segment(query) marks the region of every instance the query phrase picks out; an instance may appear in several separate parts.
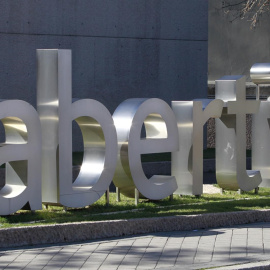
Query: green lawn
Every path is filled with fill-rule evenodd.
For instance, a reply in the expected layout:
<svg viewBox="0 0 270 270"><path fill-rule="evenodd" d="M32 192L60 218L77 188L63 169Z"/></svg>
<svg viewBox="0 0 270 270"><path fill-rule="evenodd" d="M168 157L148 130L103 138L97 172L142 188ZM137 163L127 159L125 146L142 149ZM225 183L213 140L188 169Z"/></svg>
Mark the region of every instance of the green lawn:
<svg viewBox="0 0 270 270"><path fill-rule="evenodd" d="M134 199L125 197L121 194L121 202L116 202L115 192L110 194L110 205L106 206L104 196L94 204L86 208L76 209L69 209L65 212L62 207L49 206L49 208L34 212L22 210L12 215L0 217L0 224L1 228L20 226L38 225L86 221L92 221L151 217L198 214L218 212L239 211L258 209L270 209L270 189L260 188L259 194L254 194L254 192L250 192L239 195L237 192L227 191L223 194L218 194L204 195L199 198L192 196L185 196L179 197L176 194L171 202L169 198L159 201L141 200L138 206L134 206Z"/></svg>
<svg viewBox="0 0 270 270"><path fill-rule="evenodd" d="M250 192L239 195L237 192L227 191L223 194L205 194L199 198L192 196L184 196L180 197L175 194L171 202L168 198L159 201L141 200L138 206L134 206L134 199L121 195L121 202L116 202L116 197L115 193L110 193L110 206L106 205L104 196L94 204L88 207L79 209L69 209L64 212L63 207L49 206L49 208L34 212L21 210L14 214L9 216L4 216L0 217L0 228L19 226L39 225L72 222L123 219L150 217L197 214L218 212L239 211L255 209L270 209L270 189L260 188L258 196L254 192ZM164 154L143 155L142 162L161 161L170 161L171 157L171 153L162 153ZM83 157L83 152L74 152L73 157L74 165L80 165ZM206 149L204 152L204 158L215 158L215 149ZM252 155L248 149L247 156Z"/></svg>

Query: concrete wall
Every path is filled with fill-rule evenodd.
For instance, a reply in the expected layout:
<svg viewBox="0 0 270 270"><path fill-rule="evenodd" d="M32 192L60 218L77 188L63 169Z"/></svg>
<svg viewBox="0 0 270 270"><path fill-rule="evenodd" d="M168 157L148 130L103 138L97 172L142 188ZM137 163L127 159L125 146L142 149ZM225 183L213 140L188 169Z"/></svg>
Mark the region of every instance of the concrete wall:
<svg viewBox="0 0 270 270"><path fill-rule="evenodd" d="M12 1L0 1L1 14L0 19L0 79L1 83L0 92L0 98L16 98L23 99L35 104L36 65L35 50L39 48L58 48L73 49L73 96L81 98L93 98L102 102L113 112L117 105L126 98L137 97L159 97L168 101L179 99L190 99L207 95L207 47L208 43L207 16L207 1L189 0L83 0L66 0L26 1L14 0Z"/></svg>
<svg viewBox="0 0 270 270"><path fill-rule="evenodd" d="M250 81L249 72L252 65L257 62L270 62L270 13L264 13L255 29L250 29L250 22L245 19L234 19L237 14L237 11L230 11L229 13L225 13L226 9L222 8L228 5L228 3L235 4L241 2L240 0L231 0L227 1L219 0L209 0L209 71L208 80L215 80L224 75L246 75L249 82Z"/></svg>
<svg viewBox="0 0 270 270"><path fill-rule="evenodd" d="M195 0L75 0L30 0L24 1L18 0L8 1L0 0L0 79L1 83L0 92L0 99L21 99L29 102L35 106L36 102L36 49L48 48L57 48L72 49L73 55L73 98L93 98L103 103L112 113L121 102L128 98L137 97L155 97L165 99L169 104L171 100L187 100L207 96L207 58L208 36L208 2Z"/></svg>

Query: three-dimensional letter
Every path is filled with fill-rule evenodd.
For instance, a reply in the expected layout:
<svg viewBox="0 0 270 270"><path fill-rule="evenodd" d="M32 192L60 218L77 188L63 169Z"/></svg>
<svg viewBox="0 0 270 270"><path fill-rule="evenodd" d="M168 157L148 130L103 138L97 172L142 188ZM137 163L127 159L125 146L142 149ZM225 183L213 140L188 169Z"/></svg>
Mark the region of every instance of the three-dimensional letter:
<svg viewBox="0 0 270 270"><path fill-rule="evenodd" d="M118 162L114 179L114 184L119 188L121 193L130 197L134 196L135 186L143 196L150 199L157 200L162 199L172 194L177 188L176 180L174 176L161 176L155 175L148 179L144 173L141 162L141 154L157 153L162 152L172 152L178 150L178 145L177 126L174 114L168 104L161 99L129 99L120 104L114 113L113 117L116 128L118 141ZM144 123L146 134L146 138L141 139L141 131Z"/></svg>
<svg viewBox="0 0 270 270"><path fill-rule="evenodd" d="M216 81L216 98L221 99L225 102L225 106L221 118L216 120L216 170L217 182L221 188L235 190L240 189L245 191L249 191L257 187L261 182L261 176L259 171L246 170L246 114L253 114L257 112L261 101L253 100L246 100L246 91L245 76L226 76Z"/></svg>

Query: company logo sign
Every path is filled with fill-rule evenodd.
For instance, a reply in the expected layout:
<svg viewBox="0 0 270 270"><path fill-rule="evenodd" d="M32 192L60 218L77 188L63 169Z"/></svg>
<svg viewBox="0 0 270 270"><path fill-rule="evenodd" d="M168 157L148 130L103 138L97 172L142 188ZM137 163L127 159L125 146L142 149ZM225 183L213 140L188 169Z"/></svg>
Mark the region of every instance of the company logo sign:
<svg viewBox="0 0 270 270"><path fill-rule="evenodd" d="M83 99L72 102L71 63L71 50L37 50L37 112L28 102L17 100L8 100L0 102L0 117L5 129L6 140L0 149L0 164L6 164L5 186L0 190L0 215L8 215L22 208L36 210L42 208L42 204L58 204L68 207L84 207L97 201L106 191L112 180L121 193L127 196L133 196L136 191L144 197L155 200L162 199L174 193L196 195L202 194L203 180L203 127L209 118L216 118L216 170L217 180L222 188L249 190L256 188L262 182L267 186L269 172L263 169L269 164L260 165L260 160L255 158L253 171L247 171L245 164L245 150L246 114L255 114L253 125L258 130L265 124L261 119L267 121L270 110L268 102L261 102L257 100L245 100L245 78L240 76L223 77L216 82L216 100L172 101L172 107L162 100L154 98L149 99L139 98L123 101L111 115L104 105L94 99ZM172 176L154 175L149 179L145 176L141 162L141 154L172 152ZM78 177L72 181L72 121L77 122L82 134L84 149L84 157ZM269 129L264 134L254 132L255 148L267 144ZM262 157L270 152L261 150ZM146 136L141 136L143 128Z"/></svg>

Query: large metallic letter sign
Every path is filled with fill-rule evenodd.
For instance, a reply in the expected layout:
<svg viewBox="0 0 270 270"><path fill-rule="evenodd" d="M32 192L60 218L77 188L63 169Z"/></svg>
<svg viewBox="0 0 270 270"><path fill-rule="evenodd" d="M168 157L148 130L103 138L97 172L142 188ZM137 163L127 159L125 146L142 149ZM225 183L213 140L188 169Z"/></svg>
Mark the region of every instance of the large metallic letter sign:
<svg viewBox="0 0 270 270"><path fill-rule="evenodd" d="M261 101L259 111L253 115L252 122L252 169L260 171L262 178L262 183L259 185L262 187L270 187L270 128L269 123L270 115L270 98L268 97L267 101ZM252 80L257 86L257 99L260 99L259 90L260 84L270 84L270 63L256 63L251 67L250 74Z"/></svg>
<svg viewBox="0 0 270 270"><path fill-rule="evenodd" d="M246 100L245 76L226 76L216 81L216 98L221 99L225 102L225 106L221 118L216 120L216 169L217 181L221 188L235 190L240 189L245 191L249 191L257 187L261 182L261 174L257 171L246 171L246 114L254 114L259 110L260 101L254 101Z"/></svg>
<svg viewBox="0 0 270 270"><path fill-rule="evenodd" d="M90 205L99 199L109 187L114 175L117 159L117 142L116 133L112 118L109 112L102 104L97 101L88 99L82 99L72 104L72 115L70 122L75 119L80 128L83 136L84 152L83 160L80 172L73 184L70 180L67 183L67 174L60 175L60 202L62 204L71 207L80 207ZM69 141L69 145L72 145L71 129L70 123L66 122L66 128L69 127L70 132L67 133ZM65 156L60 157L60 168L64 169L66 165ZM59 151L61 155L61 145L63 154L66 150L66 144L60 142ZM63 128L62 135L66 129ZM72 152L71 146L69 151Z"/></svg>
<svg viewBox="0 0 270 270"><path fill-rule="evenodd" d="M124 195L132 197L134 194L135 186L143 196L150 199L157 200L164 198L172 194L177 188L176 182L174 176L162 176L154 175L148 180L143 171L141 161L141 154L157 153L162 152L172 152L178 150L178 144L177 127L175 117L170 107L163 101L159 99L129 99L120 104L114 113L113 117L116 128L118 140L118 152L119 156L116 171L114 178L114 183ZM141 131L144 123L147 137L141 140Z"/></svg>
<svg viewBox="0 0 270 270"><path fill-rule="evenodd" d="M222 112L223 104L221 100L200 100L196 101L172 101L172 108L177 120L179 139L179 151L172 153L172 174L176 177L178 188L175 192L176 194L197 195L201 195L203 192L203 127L204 125L210 117L220 117Z"/></svg>
<svg viewBox="0 0 270 270"><path fill-rule="evenodd" d="M117 144L116 133L112 118L107 109L100 103L94 100L86 99L77 101L72 104L71 97L71 50L37 50L38 66L38 111L40 116L42 128L42 149L43 153L42 160L43 164L42 169L42 201L46 203L58 203L68 207L82 207L91 204L100 198L107 189L113 177L116 164L117 154ZM83 161L80 172L76 180L72 183L72 123L73 119L77 122L82 132L83 137L84 151Z"/></svg>
<svg viewBox="0 0 270 270"><path fill-rule="evenodd" d="M260 105L259 112L253 115L252 122L252 170L259 170L261 174L262 178L262 183L259 185L262 187L270 187L270 130L269 126L270 112L270 102L269 97L267 101L261 101Z"/></svg>
<svg viewBox="0 0 270 270"><path fill-rule="evenodd" d="M22 208L34 210L42 209L41 200L41 129L38 115L34 108L29 104L23 101L17 100L11 100L9 101L2 101L0 104L0 118L4 126L6 138L5 143L1 144L0 153L0 164L6 163L6 173L5 184L0 191L0 215L7 215L13 213Z"/></svg>

